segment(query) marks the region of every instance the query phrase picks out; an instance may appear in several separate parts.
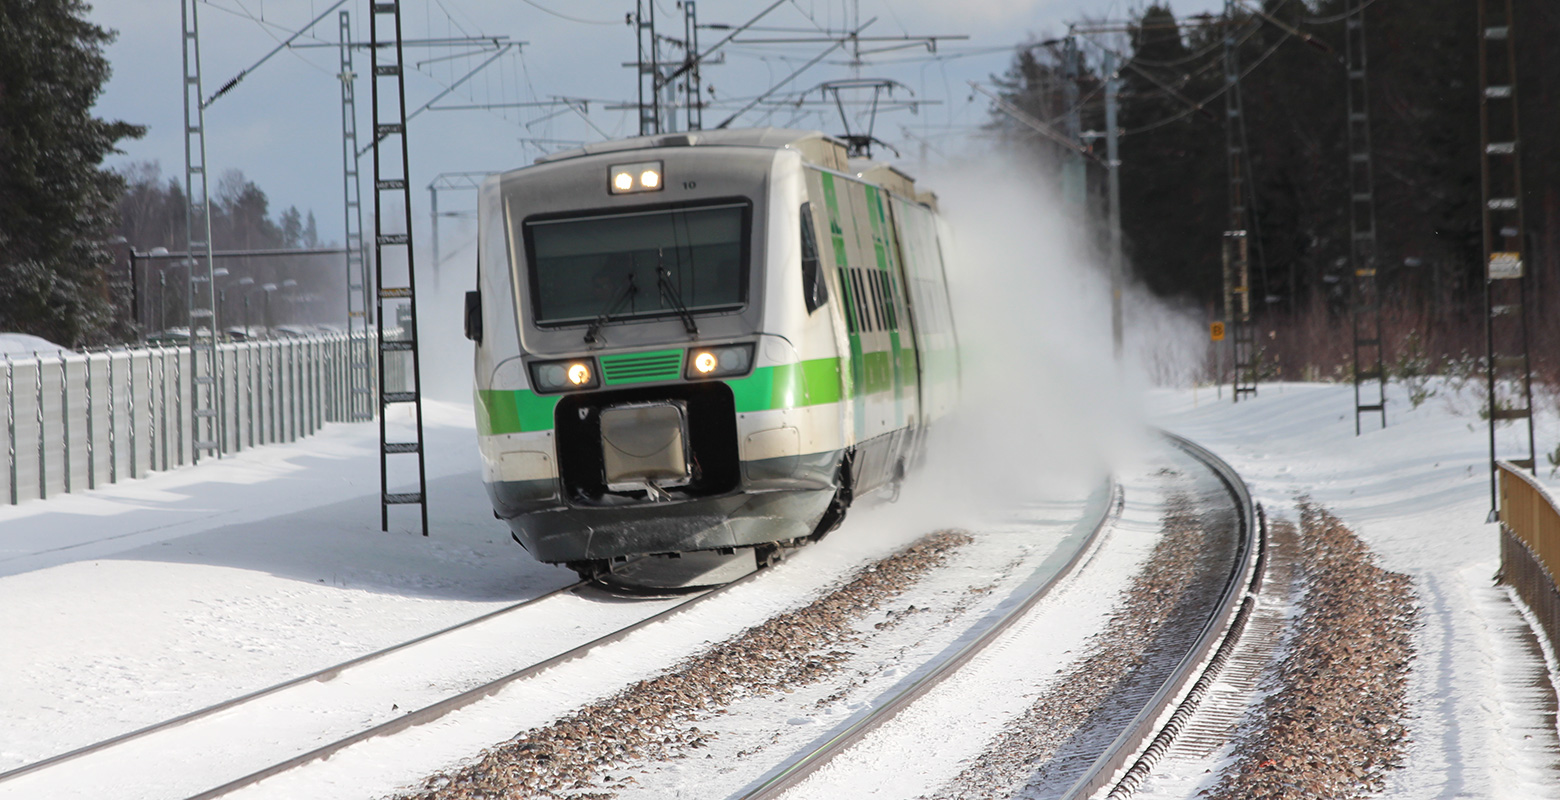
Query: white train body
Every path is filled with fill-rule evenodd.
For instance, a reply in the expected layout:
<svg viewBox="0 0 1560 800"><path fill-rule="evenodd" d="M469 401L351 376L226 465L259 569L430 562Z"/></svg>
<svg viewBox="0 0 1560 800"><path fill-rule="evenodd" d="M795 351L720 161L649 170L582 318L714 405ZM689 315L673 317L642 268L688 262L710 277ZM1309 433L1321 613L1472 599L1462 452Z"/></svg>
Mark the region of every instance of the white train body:
<svg viewBox="0 0 1560 800"><path fill-rule="evenodd" d="M926 427L951 411L958 394L958 362L934 201L891 167L867 164L852 172L841 143L817 133L760 128L645 137L590 146L488 179L480 192L478 290L468 295L467 331L476 341L477 423L485 480L496 513L535 557L585 570L627 556L786 544L827 531L856 496L893 484L921 452Z"/></svg>

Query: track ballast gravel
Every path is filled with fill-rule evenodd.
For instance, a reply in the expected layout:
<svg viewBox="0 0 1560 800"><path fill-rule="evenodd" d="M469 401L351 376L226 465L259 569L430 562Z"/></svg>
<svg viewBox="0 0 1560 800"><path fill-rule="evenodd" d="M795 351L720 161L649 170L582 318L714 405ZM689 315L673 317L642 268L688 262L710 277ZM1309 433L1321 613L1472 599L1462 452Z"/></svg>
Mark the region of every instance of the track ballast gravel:
<svg viewBox="0 0 1560 800"><path fill-rule="evenodd" d="M708 735L695 724L706 714L744 698L768 695L820 680L836 671L852 654L847 648L858 638L857 622L915 583L922 576L945 563L955 550L972 541L966 533L946 531L924 537L909 548L857 571L844 585L803 608L769 620L676 665L664 674L637 682L613 696L587 706L547 726L523 732L458 769L428 778L419 788L401 796L410 800L464 800L478 798L609 798L631 788L632 777L621 773L622 768L644 760L662 761L682 757L706 745Z"/></svg>
<svg viewBox="0 0 1560 800"><path fill-rule="evenodd" d="M1359 797L1383 789L1385 772L1400 763L1406 743L1407 682L1414 657L1413 637L1418 618L1417 599L1409 576L1380 569L1370 549L1325 508L1301 501L1301 609L1285 656L1276 667L1276 688L1244 728L1234 751L1240 754L1205 796L1215 800L1327 800Z"/></svg>

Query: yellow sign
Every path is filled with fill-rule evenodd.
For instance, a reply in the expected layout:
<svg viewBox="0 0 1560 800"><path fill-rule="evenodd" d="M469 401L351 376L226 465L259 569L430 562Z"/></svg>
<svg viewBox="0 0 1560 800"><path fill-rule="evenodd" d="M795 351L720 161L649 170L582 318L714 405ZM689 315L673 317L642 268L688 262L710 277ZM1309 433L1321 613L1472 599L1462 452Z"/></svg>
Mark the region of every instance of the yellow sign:
<svg viewBox="0 0 1560 800"><path fill-rule="evenodd" d="M1210 324L1210 335L1211 341L1218 342L1223 341L1225 337L1225 323L1216 321Z"/></svg>

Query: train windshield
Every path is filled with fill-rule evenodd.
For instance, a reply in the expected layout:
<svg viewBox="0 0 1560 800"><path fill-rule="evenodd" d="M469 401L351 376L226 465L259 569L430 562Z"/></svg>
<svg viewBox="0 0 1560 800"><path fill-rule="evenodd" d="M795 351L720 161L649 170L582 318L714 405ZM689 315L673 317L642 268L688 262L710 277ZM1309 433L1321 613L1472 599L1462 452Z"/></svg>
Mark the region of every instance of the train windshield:
<svg viewBox="0 0 1560 800"><path fill-rule="evenodd" d="M748 288L747 260L751 207L746 201L720 204L558 219L528 220L523 224L535 318L538 324L577 323L607 317L614 319L679 315L679 304L691 313L736 310L746 304Z"/></svg>

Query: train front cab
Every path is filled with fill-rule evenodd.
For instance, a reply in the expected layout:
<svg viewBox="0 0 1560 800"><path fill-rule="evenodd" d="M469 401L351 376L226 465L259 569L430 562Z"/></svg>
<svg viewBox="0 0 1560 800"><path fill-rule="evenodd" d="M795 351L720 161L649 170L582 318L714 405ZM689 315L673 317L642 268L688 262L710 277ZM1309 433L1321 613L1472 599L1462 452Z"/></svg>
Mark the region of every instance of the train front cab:
<svg viewBox="0 0 1560 800"><path fill-rule="evenodd" d="M800 540L835 522L853 493L868 491L898 478L924 424L922 369L911 324L917 265L930 269L926 242L936 249L930 214L920 204L922 240L902 249L888 192L809 161L801 149L694 146L632 152L632 158L663 165L670 189L654 203L636 197L611 205L570 197L567 189L629 155L616 153L517 171L484 185L478 297L471 313L484 331L477 356L478 420L485 479L497 515L508 522L517 540L543 562L593 563L639 554L724 549ZM746 282L737 302L716 308L688 288L692 273L678 275L688 314L654 313L592 327L602 313L578 313L571 323L549 325L544 309L550 289L529 266L550 257L540 226L615 215L614 227L744 199L745 226L740 236ZM579 363L592 374L586 385L559 391L546 383ZM610 292L582 292L579 308L608 308ZM658 244L657 262L667 264L665 243Z"/></svg>

